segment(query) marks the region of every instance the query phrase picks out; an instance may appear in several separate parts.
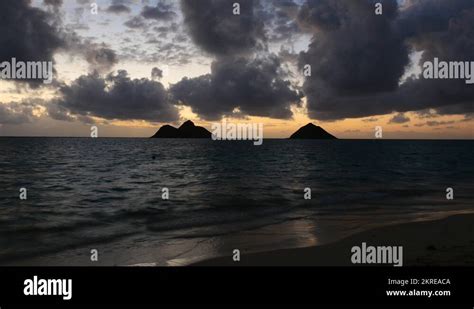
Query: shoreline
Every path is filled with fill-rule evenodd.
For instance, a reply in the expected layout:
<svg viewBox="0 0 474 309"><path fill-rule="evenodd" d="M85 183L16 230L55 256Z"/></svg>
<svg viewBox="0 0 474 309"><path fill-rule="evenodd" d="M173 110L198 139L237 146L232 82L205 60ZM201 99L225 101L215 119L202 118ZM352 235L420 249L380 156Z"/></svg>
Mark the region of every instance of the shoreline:
<svg viewBox="0 0 474 309"><path fill-rule="evenodd" d="M384 226L357 233L331 243L302 248L286 249L247 254L241 252L241 262L233 262L232 256L212 258L190 264L189 266L359 266L351 263L351 247L360 246L364 242L372 246L403 246L403 266L474 266L474 214L457 214L438 220L413 222ZM371 264L360 264L364 266L371 266ZM372 264L372 266L382 266L379 264Z"/></svg>

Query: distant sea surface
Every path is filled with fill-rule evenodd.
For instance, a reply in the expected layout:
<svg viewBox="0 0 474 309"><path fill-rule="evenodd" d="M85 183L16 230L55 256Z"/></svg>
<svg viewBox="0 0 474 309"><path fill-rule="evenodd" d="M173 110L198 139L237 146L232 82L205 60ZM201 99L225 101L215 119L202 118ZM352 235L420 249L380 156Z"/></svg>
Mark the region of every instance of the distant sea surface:
<svg viewBox="0 0 474 309"><path fill-rule="evenodd" d="M329 242L368 228L388 224L429 219L456 213L474 212L474 141L310 140L265 140L260 147L248 141L88 138L0 138L0 265L180 265L215 256L231 255L233 249L240 249L242 253L315 245ZM99 251L99 262L91 262L90 256L93 248ZM446 200L446 188L454 188L454 200ZM19 200L20 188L27 188L27 200ZM169 188L169 200L162 200L162 188ZM305 188L311 188L311 199L304 199Z"/></svg>

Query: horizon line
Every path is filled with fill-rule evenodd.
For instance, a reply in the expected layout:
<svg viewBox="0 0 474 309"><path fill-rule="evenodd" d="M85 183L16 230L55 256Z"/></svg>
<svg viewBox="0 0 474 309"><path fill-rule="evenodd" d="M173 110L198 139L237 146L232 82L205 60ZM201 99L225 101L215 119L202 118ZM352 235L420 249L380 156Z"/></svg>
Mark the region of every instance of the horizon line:
<svg viewBox="0 0 474 309"><path fill-rule="evenodd" d="M474 137L472 138L342 138L330 139L333 140L402 140L425 141L474 141ZM94 137L86 136L25 136L21 135L15 136L1 136L0 134L0 138L79 138L102 139L153 139L150 137L117 136ZM292 139L289 137L273 137L269 138L263 138L263 140L325 140L327 139ZM152 138L158 140L162 139L171 140L206 140L206 138ZM251 139L246 140L225 140L228 141L254 141Z"/></svg>

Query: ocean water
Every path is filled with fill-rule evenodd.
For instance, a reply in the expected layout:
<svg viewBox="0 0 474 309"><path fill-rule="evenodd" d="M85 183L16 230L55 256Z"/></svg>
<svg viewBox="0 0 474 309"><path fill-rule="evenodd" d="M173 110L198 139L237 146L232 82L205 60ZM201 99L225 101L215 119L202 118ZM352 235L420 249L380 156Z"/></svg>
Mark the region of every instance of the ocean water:
<svg viewBox="0 0 474 309"><path fill-rule="evenodd" d="M180 265L215 256L230 255L235 247L246 253L251 252L322 244L373 226L428 219L459 212L473 212L474 141L421 141L353 140L317 141L305 140L265 140L262 146L255 146L249 141L235 141L91 138L0 138L0 265ZM99 262L90 262L91 249L99 249ZM454 188L454 200L446 200L447 187ZM27 200L19 200L20 188L27 188ZM169 188L169 200L162 200L162 188ZM311 200L304 199L305 188L311 188Z"/></svg>

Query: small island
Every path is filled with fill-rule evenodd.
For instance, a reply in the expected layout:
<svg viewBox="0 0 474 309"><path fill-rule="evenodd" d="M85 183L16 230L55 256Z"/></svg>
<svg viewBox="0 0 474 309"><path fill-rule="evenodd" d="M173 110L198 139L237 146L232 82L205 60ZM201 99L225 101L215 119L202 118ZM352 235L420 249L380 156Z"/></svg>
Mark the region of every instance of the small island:
<svg viewBox="0 0 474 309"><path fill-rule="evenodd" d="M208 130L203 127L199 126L195 126L195 125L192 121L188 120L182 124L178 129L170 125L165 125L160 128L151 138L211 138L211 134Z"/></svg>
<svg viewBox="0 0 474 309"><path fill-rule="evenodd" d="M308 123L308 124L302 127L290 136L290 139L337 139L337 138L329 133L319 126L317 126L312 123Z"/></svg>

